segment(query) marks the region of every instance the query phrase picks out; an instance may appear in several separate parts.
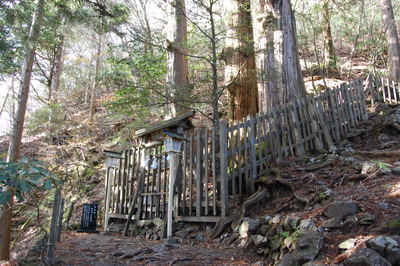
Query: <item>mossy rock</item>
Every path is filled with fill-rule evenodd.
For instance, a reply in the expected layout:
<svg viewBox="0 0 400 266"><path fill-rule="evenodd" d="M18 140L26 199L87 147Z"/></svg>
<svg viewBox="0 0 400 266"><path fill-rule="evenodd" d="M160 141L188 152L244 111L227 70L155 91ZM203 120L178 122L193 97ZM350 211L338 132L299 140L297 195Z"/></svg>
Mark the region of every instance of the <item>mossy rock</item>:
<svg viewBox="0 0 400 266"><path fill-rule="evenodd" d="M379 233L390 234L398 234L398 233L400 230L400 216L397 216L391 220L383 227L379 230Z"/></svg>

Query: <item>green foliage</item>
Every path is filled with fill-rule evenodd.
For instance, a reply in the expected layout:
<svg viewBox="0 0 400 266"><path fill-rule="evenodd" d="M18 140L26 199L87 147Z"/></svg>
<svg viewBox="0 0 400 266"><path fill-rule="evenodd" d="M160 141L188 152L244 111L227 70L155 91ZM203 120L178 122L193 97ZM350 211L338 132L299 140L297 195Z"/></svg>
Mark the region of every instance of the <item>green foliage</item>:
<svg viewBox="0 0 400 266"><path fill-rule="evenodd" d="M149 53L142 55L137 55L133 57L121 59L115 57L108 59L108 68L103 75L103 83L116 87L116 91L110 100L104 103L106 107L115 112L131 116L135 115L135 119L145 118L149 113L149 106L155 106L160 99L155 92L162 89L164 83L166 71L166 53L155 54Z"/></svg>
<svg viewBox="0 0 400 266"><path fill-rule="evenodd" d="M64 123L65 119L65 109L59 104L51 104L43 107L37 110L30 115L27 120L27 135L34 135L48 131L56 132Z"/></svg>
<svg viewBox="0 0 400 266"><path fill-rule="evenodd" d="M379 169L382 169L386 171L390 171L390 167L391 165L381 161L371 161L375 163L376 163Z"/></svg>
<svg viewBox="0 0 400 266"><path fill-rule="evenodd" d="M28 193L35 189L46 190L52 189L53 185L59 185L61 184L44 166L42 162L38 161L30 161L26 158L24 158L18 162L10 162L0 161L0 204L3 205L7 203L10 199L13 193L19 201L23 201ZM7 190L3 189L7 186Z"/></svg>

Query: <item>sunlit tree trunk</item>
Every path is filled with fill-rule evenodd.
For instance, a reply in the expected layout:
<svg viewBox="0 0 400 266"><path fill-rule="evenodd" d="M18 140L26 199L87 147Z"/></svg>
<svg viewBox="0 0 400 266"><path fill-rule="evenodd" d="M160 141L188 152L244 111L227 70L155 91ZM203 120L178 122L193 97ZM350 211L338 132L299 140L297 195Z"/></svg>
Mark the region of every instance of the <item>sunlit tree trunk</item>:
<svg viewBox="0 0 400 266"><path fill-rule="evenodd" d="M189 83L188 72L187 49L186 45L187 39L187 26L185 6L185 0L170 0L168 6L168 16L169 16L167 28L167 46L168 50L167 71L167 87L166 100L167 102L164 107L165 118L169 118L188 111L190 95L191 95L191 88Z"/></svg>
<svg viewBox="0 0 400 266"><path fill-rule="evenodd" d="M336 68L336 55L332 36L331 25L330 20L331 22L331 12L329 8L329 4L330 0L322 0L322 26L324 41L324 55L325 67L330 68Z"/></svg>
<svg viewBox="0 0 400 266"><path fill-rule="evenodd" d="M99 33L98 38L98 40L96 54L95 72L93 85L91 91L90 103L89 118L89 123L93 123L94 115L96 107L96 92L98 91L99 83L100 68L101 58L102 41L102 37Z"/></svg>
<svg viewBox="0 0 400 266"><path fill-rule="evenodd" d="M225 20L227 25L225 46L223 56L225 60L225 81L229 94L230 99L229 113L230 119L237 120L247 116L256 114L258 110L257 76L255 64L255 59L252 24L251 25L250 3L248 0L230 0L225 2Z"/></svg>
<svg viewBox="0 0 400 266"><path fill-rule="evenodd" d="M14 120L13 127L7 158L8 161L17 161L20 155L22 136L28 99L31 80L32 70L37 43L43 18L44 4L44 0L38 0L37 9L33 18L31 30L29 34L29 38L27 41L26 52L21 74L21 82L18 101L17 109ZM9 202L9 203L1 207L0 214L0 260L8 260L10 256L11 224L13 196Z"/></svg>
<svg viewBox="0 0 400 266"><path fill-rule="evenodd" d="M254 30L254 38L256 50L257 67L259 76L259 81L258 86L260 111L267 112L274 106L281 106L291 100L301 97L305 97L306 93L303 78L301 74L299 61L297 39L294 14L291 7L290 0L252 0L252 10Z"/></svg>
<svg viewBox="0 0 400 266"><path fill-rule="evenodd" d="M383 23L387 42L388 52L388 56L389 72L392 79L396 81L400 81L400 47L397 29L394 16L391 0L381 0L382 11L383 17Z"/></svg>
<svg viewBox="0 0 400 266"><path fill-rule="evenodd" d="M60 80L63 66L64 44L64 38L66 38L62 35L60 35L59 38L55 53L54 68L54 72L49 93L49 101L52 102L56 102L58 101L57 97L58 97L59 88L60 84Z"/></svg>

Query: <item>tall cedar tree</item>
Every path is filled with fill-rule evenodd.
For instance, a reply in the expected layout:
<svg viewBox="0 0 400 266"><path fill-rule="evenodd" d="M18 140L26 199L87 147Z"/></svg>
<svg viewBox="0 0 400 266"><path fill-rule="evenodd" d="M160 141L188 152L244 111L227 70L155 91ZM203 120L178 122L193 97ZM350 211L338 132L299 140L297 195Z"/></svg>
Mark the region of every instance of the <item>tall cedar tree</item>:
<svg viewBox="0 0 400 266"><path fill-rule="evenodd" d="M295 21L291 5L289 0L252 0L252 9L254 34L254 38L256 50L257 67L259 75L258 80L259 102L260 110L265 113L269 111L275 106L279 107L292 100L297 98L306 96L305 86L300 69Z"/></svg>

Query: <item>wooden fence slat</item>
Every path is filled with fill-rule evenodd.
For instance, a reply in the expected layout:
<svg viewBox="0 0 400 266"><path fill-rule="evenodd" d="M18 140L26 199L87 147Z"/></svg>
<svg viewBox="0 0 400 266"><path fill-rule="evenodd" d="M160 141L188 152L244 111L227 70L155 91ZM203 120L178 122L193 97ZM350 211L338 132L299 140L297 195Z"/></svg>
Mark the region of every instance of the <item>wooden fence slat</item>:
<svg viewBox="0 0 400 266"><path fill-rule="evenodd" d="M258 144L259 168L259 172L260 174L264 172L263 169L263 150L265 150L261 147L266 143L262 141L261 134L262 128L261 123L260 114L257 114L256 117L256 130L257 134Z"/></svg>
<svg viewBox="0 0 400 266"><path fill-rule="evenodd" d="M197 151L196 158L196 208L196 216L201 216L201 210L202 192L201 171L202 148L201 135L202 129L198 129L196 133L196 153Z"/></svg>
<svg viewBox="0 0 400 266"><path fill-rule="evenodd" d="M207 216L209 212L208 207L208 180L209 176L208 165L209 165L208 146L209 142L207 141L209 140L208 133L208 128L205 128L204 131L204 145L203 143L204 151L204 189L203 187L204 199L205 206L204 211L204 215Z"/></svg>
<svg viewBox="0 0 400 266"><path fill-rule="evenodd" d="M250 189L250 171L249 156L248 131L247 118L243 118L243 130L244 148L244 154L245 172L245 179L246 189L246 193L249 193Z"/></svg>
<svg viewBox="0 0 400 266"><path fill-rule="evenodd" d="M314 142L316 149L316 150L320 151L323 150L323 145L321 136L321 132L319 126L318 122L317 124L318 118L315 112L312 109L310 105L314 103L310 101L310 98L306 98L306 108L308 112L309 116L311 120L311 129L313 133Z"/></svg>
<svg viewBox="0 0 400 266"><path fill-rule="evenodd" d="M232 186L232 193L235 198L236 195L236 188L235 177L233 169L235 168L234 152L235 140L234 131L235 125L234 121L232 121L228 130L229 140L229 153L228 166L230 166L230 174L229 174Z"/></svg>
<svg viewBox="0 0 400 266"><path fill-rule="evenodd" d="M242 165L242 160L241 162L242 156L242 150L241 131L241 125L240 121L238 121L236 126L237 130L237 140L238 152L237 156L238 160L237 162L238 182L239 191L238 191L240 199L240 200L242 199L243 187L243 179L241 171Z"/></svg>
<svg viewBox="0 0 400 266"><path fill-rule="evenodd" d="M193 154L194 156L193 151L194 145L193 141L194 139L193 134L193 130L190 135L190 153L189 157L190 163L189 170L190 168L189 177L189 214L190 216L193 215Z"/></svg>
<svg viewBox="0 0 400 266"><path fill-rule="evenodd" d="M221 216L225 218L228 214L229 209L228 202L228 193L227 162L227 127L225 122L221 122L219 127L220 127L220 175L221 197Z"/></svg>
<svg viewBox="0 0 400 266"><path fill-rule="evenodd" d="M212 163L213 189L213 214L215 217L217 214L217 196L216 192L217 182L217 171L216 166L217 160L216 155L217 137L217 133L215 127L213 127L212 130Z"/></svg>
<svg viewBox="0 0 400 266"><path fill-rule="evenodd" d="M250 186L251 195L254 191L254 183L257 177L256 157L255 138L256 133L255 131L255 127L254 116L250 116L250 122L249 120L250 126L250 142L251 162L251 181L250 183L251 187Z"/></svg>
<svg viewBox="0 0 400 266"><path fill-rule="evenodd" d="M182 198L183 196L182 203L182 211L181 209L182 216L183 216L187 215L186 206L187 201L186 194L187 188L186 190L187 184L187 172L188 148L188 144L185 140L183 143L183 165L182 169L183 167L182 188Z"/></svg>

